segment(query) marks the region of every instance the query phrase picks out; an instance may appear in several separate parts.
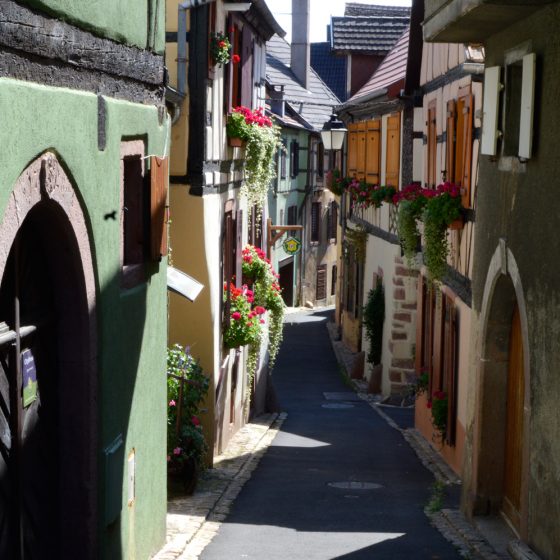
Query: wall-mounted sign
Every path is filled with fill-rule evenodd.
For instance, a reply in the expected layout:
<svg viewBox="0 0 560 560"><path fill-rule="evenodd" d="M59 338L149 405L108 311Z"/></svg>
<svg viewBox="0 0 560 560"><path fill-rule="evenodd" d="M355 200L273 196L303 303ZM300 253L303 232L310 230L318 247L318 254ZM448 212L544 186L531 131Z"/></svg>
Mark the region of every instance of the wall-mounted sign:
<svg viewBox="0 0 560 560"><path fill-rule="evenodd" d="M29 406L37 397L37 379L35 362L31 350L27 349L21 353L23 384L23 407Z"/></svg>
<svg viewBox="0 0 560 560"><path fill-rule="evenodd" d="M283 243L283 248L286 253L293 255L299 252L301 248L301 242L297 239L293 237L288 237Z"/></svg>

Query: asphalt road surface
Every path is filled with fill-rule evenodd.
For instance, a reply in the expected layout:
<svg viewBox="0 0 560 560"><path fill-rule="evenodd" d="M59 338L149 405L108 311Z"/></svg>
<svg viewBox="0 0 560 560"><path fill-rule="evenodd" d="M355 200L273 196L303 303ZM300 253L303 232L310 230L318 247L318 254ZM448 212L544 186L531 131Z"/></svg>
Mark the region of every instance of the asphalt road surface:
<svg viewBox="0 0 560 560"><path fill-rule="evenodd" d="M343 380L328 338L326 323L329 311L300 312L287 317L284 340L273 376L281 407L289 414L279 434L236 500L231 512L214 539L201 555L201 560L300 560L402 560L459 559L461 555L430 524L423 511L430 498L433 476L421 464L400 433L389 426L368 404L358 400Z"/></svg>

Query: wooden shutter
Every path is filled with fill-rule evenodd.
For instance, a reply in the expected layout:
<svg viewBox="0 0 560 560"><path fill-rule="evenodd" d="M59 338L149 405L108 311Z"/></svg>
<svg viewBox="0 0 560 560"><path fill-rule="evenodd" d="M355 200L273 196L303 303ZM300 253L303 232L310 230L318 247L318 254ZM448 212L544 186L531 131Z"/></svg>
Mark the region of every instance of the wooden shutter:
<svg viewBox="0 0 560 560"><path fill-rule="evenodd" d="M319 177L323 177L324 173L324 147L321 141L320 143L317 143L317 174Z"/></svg>
<svg viewBox="0 0 560 560"><path fill-rule="evenodd" d="M437 143L436 114L436 100L430 102L428 109L427 134L427 179L428 187L432 188L436 186L436 165Z"/></svg>
<svg viewBox="0 0 560 560"><path fill-rule="evenodd" d="M208 37L208 45L207 49L208 53L208 60L209 78L213 78L214 62L211 54L211 50L210 46L212 41L212 35L216 30L216 3L212 3L209 7L208 26L209 30Z"/></svg>
<svg viewBox="0 0 560 560"><path fill-rule="evenodd" d="M168 158L159 158L155 156L151 156L150 161L150 197L151 217L150 226L151 256L152 260L160 260L162 256L167 255L168 248L167 215L167 197L168 171Z"/></svg>
<svg viewBox="0 0 560 560"><path fill-rule="evenodd" d="M460 99L461 103L461 109L463 121L462 130L462 162L460 184L463 189L462 200L463 207L471 207L471 180L472 158L473 144L472 137L473 115L473 96L469 93Z"/></svg>
<svg viewBox="0 0 560 560"><path fill-rule="evenodd" d="M357 159L356 163L357 167L356 171L358 178L362 179L365 178L366 156L366 122L358 122L357 125L357 138L356 143L357 155Z"/></svg>
<svg viewBox="0 0 560 560"><path fill-rule="evenodd" d="M380 180L380 150L381 144L380 140L381 120L371 120L366 123L367 130L366 131L366 181L371 184L378 185Z"/></svg>
<svg viewBox="0 0 560 560"><path fill-rule="evenodd" d="M286 170L286 141L282 139L282 145L279 151L280 153L280 177L281 179L285 179L287 175Z"/></svg>
<svg viewBox="0 0 560 560"><path fill-rule="evenodd" d="M425 282L424 317L424 338L423 342L424 362L424 368L429 372L428 397L431 398L434 390L434 353L433 349L435 333L436 300L434 286L428 286L424 278L423 280Z"/></svg>
<svg viewBox="0 0 560 560"><path fill-rule="evenodd" d="M385 184L397 188L399 187L400 167L400 113L398 113L388 117L387 122L387 142L386 165L386 171Z"/></svg>
<svg viewBox="0 0 560 560"><path fill-rule="evenodd" d="M319 242L320 230L320 224L321 202L313 202L311 206L311 242Z"/></svg>
<svg viewBox="0 0 560 560"><path fill-rule="evenodd" d="M522 77L521 102L519 140L519 146L518 155L522 158L529 159L532 155L533 120L534 112L535 86L536 64L536 53L531 53L523 56Z"/></svg>
<svg viewBox="0 0 560 560"><path fill-rule="evenodd" d="M296 141L292 141L290 147L290 173L292 178L296 178L299 173L299 143Z"/></svg>
<svg viewBox="0 0 560 560"><path fill-rule="evenodd" d="M348 125L348 162L347 160L348 175L352 177L357 174L358 157L357 142L358 137L357 134L357 123L352 123Z"/></svg>
<svg viewBox="0 0 560 560"><path fill-rule="evenodd" d="M253 35L249 26L245 24L242 31L241 46L241 51L240 55L241 59L239 66L241 66L241 105L252 107L253 81Z"/></svg>
<svg viewBox="0 0 560 560"><path fill-rule="evenodd" d="M447 102L446 131L447 138L446 145L446 177L448 181L455 182L455 156L456 148L455 150L456 142L456 103L454 99Z"/></svg>
<svg viewBox="0 0 560 560"><path fill-rule="evenodd" d="M241 64L235 64L231 61L228 66L232 77L232 83L231 106L232 108L241 105ZM239 27L235 26L233 28L233 36L231 41L232 47L232 53L241 56L241 33Z"/></svg>
<svg viewBox="0 0 560 560"><path fill-rule="evenodd" d="M233 255L235 275L235 283L238 288L242 286L242 261L241 257L242 245L243 219L243 210L238 210L236 214L235 226L236 234L236 241L235 245L233 249Z"/></svg>
<svg viewBox="0 0 560 560"><path fill-rule="evenodd" d="M495 66L485 68L484 79L482 134L480 152L482 154L495 156L497 152L498 130L499 108L501 88L501 67Z"/></svg>
<svg viewBox="0 0 560 560"><path fill-rule="evenodd" d="M326 298L326 278L327 268L325 264L317 266L316 287L316 300L321 300Z"/></svg>
<svg viewBox="0 0 560 560"><path fill-rule="evenodd" d="M447 426L445 438L448 445L455 445L457 406L457 320L457 312L453 300L445 295L445 311L444 344L444 390L446 391L448 399L448 411Z"/></svg>
<svg viewBox="0 0 560 560"><path fill-rule="evenodd" d="M424 368L424 361L425 357L424 348L424 337L426 333L424 332L425 308L426 290L424 278L418 275L417 294L416 340L415 355L415 369L417 376L421 375Z"/></svg>
<svg viewBox="0 0 560 560"><path fill-rule="evenodd" d="M296 225L297 223L297 206L295 205L291 205L293 206L288 207L288 225Z"/></svg>
<svg viewBox="0 0 560 560"><path fill-rule="evenodd" d="M336 241L337 237L338 208L336 201L331 201L329 209L329 239Z"/></svg>
<svg viewBox="0 0 560 560"><path fill-rule="evenodd" d="M433 330L434 334L433 340L432 379L432 393L443 389L444 335L445 309L445 301L443 297L439 297L436 302Z"/></svg>
<svg viewBox="0 0 560 560"><path fill-rule="evenodd" d="M337 273L337 266L336 264L332 266L331 273L331 294L333 297L336 293Z"/></svg>

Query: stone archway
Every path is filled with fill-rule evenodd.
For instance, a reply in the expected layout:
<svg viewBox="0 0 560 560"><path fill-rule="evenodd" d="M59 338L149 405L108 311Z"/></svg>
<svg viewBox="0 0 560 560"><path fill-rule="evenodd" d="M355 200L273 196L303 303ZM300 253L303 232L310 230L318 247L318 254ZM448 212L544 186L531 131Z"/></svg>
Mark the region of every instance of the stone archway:
<svg viewBox="0 0 560 560"><path fill-rule="evenodd" d="M4 407L4 426L8 428L12 442L3 455L0 482L6 488L19 488L9 493L8 506L0 504L12 536L0 535L0 557L20 558L22 554L41 557L74 558L77 550L87 558L97 558L97 426L96 287L90 239L86 219L79 196L55 154L48 151L31 163L19 177L9 198L0 226L0 322L7 333L18 333L13 344L4 344L0 372L0 389L10 401L9 411ZM34 355L39 396L30 404L21 402L18 396L22 381L21 363L24 351ZM47 509L41 502L46 495L53 503Z"/></svg>
<svg viewBox="0 0 560 560"><path fill-rule="evenodd" d="M519 354L522 358L523 380L522 385L523 401L521 438L523 442L520 461L521 479L518 531L523 539L527 533L527 523L529 455L530 391L530 361L527 317L525 300L519 271L513 254L502 241L494 254L490 264L484 291L480 322L481 326L477 374L474 447L473 452L473 483L474 497L471 506L473 515L496 513L503 509L504 493L504 475L506 466L506 428L508 420L507 394L508 390L508 377L511 373L511 355L512 325L517 324L518 338L522 345Z"/></svg>

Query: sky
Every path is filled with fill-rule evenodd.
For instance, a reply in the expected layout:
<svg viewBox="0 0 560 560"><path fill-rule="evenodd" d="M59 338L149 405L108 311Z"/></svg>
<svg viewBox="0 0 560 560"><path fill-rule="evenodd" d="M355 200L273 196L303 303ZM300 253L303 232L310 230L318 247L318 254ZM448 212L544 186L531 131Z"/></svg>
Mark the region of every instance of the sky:
<svg viewBox="0 0 560 560"><path fill-rule="evenodd" d="M330 15L339 16L344 15L345 0L310 0L311 13L310 22L310 42L322 42L327 40L326 29L330 21ZM286 39L290 42L291 30L291 0L266 0L266 3L274 15L279 24L287 33ZM368 4L406 6L411 6L411 0L350 0L353 2Z"/></svg>

